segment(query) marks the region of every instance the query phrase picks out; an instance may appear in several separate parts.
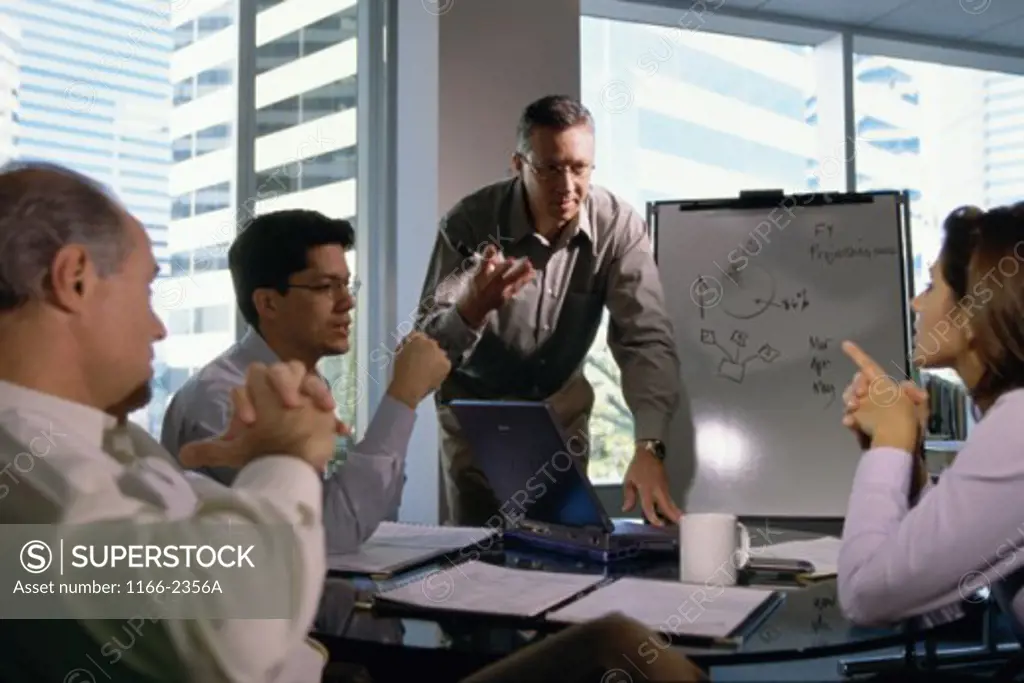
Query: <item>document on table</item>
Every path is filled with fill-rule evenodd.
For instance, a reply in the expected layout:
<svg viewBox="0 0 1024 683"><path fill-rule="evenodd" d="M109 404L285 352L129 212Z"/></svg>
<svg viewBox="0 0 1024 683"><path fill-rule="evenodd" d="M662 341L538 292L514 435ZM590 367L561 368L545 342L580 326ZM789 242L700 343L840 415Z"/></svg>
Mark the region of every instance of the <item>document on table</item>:
<svg viewBox="0 0 1024 683"><path fill-rule="evenodd" d="M446 610L496 615L534 617L604 580L604 576L598 575L548 572L509 568L474 560L429 572L419 580L379 593L377 597L381 601L437 610Z"/></svg>
<svg viewBox="0 0 1024 683"><path fill-rule="evenodd" d="M500 530L488 527L437 526L385 521L380 524L375 532L355 553L329 555L327 564L329 569L342 572L386 575L452 552L479 545L482 550L487 550Z"/></svg>
<svg viewBox="0 0 1024 683"><path fill-rule="evenodd" d="M566 623L580 623L618 612L636 620L653 630L665 634L721 639L728 639L771 599L779 597L776 591L743 587L707 586L700 584L688 584L676 581L654 580L625 577L602 587L547 615L548 620Z"/></svg>
<svg viewBox="0 0 1024 683"><path fill-rule="evenodd" d="M759 557L805 560L814 565L815 571L806 576L810 578L824 578L835 576L838 571L838 557L842 542L840 538L829 536L825 536L816 539L784 542L755 548L751 548L751 555Z"/></svg>

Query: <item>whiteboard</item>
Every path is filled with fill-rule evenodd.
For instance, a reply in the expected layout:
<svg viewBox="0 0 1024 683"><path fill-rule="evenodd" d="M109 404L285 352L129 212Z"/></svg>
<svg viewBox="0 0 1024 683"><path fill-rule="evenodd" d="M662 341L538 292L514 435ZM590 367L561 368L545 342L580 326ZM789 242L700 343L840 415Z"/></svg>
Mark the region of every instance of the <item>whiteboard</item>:
<svg viewBox="0 0 1024 683"><path fill-rule="evenodd" d="M687 512L716 511L748 516L827 518L843 517L860 452L852 436L842 425L842 392L855 370L839 346L843 340L854 340L899 380L909 372L909 301L912 272L907 203L903 193L879 193L758 197L727 200L656 202L648 207L657 261L676 338L685 399L669 435L670 457L693 458L692 481L683 498Z"/></svg>

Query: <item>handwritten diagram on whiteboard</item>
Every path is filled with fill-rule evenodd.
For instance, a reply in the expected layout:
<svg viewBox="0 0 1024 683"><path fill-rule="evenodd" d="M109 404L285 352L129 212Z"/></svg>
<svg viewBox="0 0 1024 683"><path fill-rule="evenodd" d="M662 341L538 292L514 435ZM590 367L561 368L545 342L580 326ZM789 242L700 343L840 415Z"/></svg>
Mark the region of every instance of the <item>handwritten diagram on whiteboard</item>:
<svg viewBox="0 0 1024 683"><path fill-rule="evenodd" d="M748 515L842 516L857 460L857 446L842 425L841 393L855 370L840 348L843 341L850 338L896 373L905 372L907 352L907 269L901 197L895 193L878 193L865 201L821 202L780 212L777 207L719 206L705 210L687 203L659 203L656 218L656 253L692 416L698 472L686 504L690 510L721 510Z"/></svg>

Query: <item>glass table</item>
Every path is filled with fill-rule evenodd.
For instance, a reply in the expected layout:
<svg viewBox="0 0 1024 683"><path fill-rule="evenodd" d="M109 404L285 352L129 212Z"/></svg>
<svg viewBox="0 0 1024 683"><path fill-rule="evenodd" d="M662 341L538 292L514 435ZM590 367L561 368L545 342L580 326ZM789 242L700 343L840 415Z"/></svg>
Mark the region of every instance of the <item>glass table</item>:
<svg viewBox="0 0 1024 683"><path fill-rule="evenodd" d="M327 646L333 661L360 662L371 668L398 666L441 668L461 677L563 627L544 620L444 613L410 615L390 613L372 605L372 594L397 582L406 583L450 565L446 559L389 581L378 583L365 578L328 578L312 635ZM652 640L654 647L674 647L704 667L809 659L875 651L906 645L914 636L902 628L862 628L847 620L839 607L835 579L804 585L763 581L744 575L740 584L772 587L785 593L785 599L744 635L742 642L721 646ZM678 560L631 561L611 567L535 551L508 549L480 555L479 560L524 569L678 580Z"/></svg>

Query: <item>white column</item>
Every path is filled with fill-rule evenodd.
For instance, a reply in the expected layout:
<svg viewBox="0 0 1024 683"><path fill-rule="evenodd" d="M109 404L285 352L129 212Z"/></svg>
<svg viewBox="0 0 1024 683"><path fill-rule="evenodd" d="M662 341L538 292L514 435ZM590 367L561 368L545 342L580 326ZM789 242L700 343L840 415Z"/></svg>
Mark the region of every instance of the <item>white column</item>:
<svg viewBox="0 0 1024 683"><path fill-rule="evenodd" d="M394 80L393 108L396 124L391 162L394 166L394 252L375 259L372 267L393 265L395 308L393 324L381 341L393 344L388 336L406 331L420 300L421 289L440 216L465 194L507 175L515 145L516 124L523 108L531 101L547 94L580 95L580 0L391 0L389 39L396 54L388 76ZM432 399L421 404L407 464L408 477L399 518L405 520L433 523L440 519L443 483L440 476L436 416Z"/></svg>
<svg viewBox="0 0 1024 683"><path fill-rule="evenodd" d="M438 216L437 178L438 174L438 16L426 11L418 0L391 0L389 16L395 18L388 28L389 53L396 57L388 76L394 81L392 106L396 123L389 161L393 171L394 186L391 190L394 203L392 254L385 253L369 267L390 267L395 305L381 343L394 348L393 336L407 327L417 306ZM401 520L434 523L438 521L437 431L432 400L425 400L419 407L416 426L408 451L407 478L399 516Z"/></svg>
<svg viewBox="0 0 1024 683"><path fill-rule="evenodd" d="M820 190L856 192L856 124L853 93L853 43L851 34L841 33L819 44L815 48L816 73L818 153Z"/></svg>
<svg viewBox="0 0 1024 683"><path fill-rule="evenodd" d="M387 16L392 4L375 0L359 0L358 21L357 56L357 161L358 167L356 229L356 273L364 288L356 312L356 393L359 398L356 410L357 423L364 432L385 391L390 369L386 363L370 361L379 358L382 346L394 324L394 240L393 199L390 195L396 165L392 162L394 112L389 107L389 90L395 85L387 70L391 57L385 35L392 19Z"/></svg>
<svg viewBox="0 0 1024 683"><path fill-rule="evenodd" d="M255 164L256 111L255 102L256 54L256 2L239 2L236 6L235 20L233 29L237 41L234 79L235 115L231 121L235 167L233 182L233 204L231 208L237 232L252 216L246 213L254 204L257 188ZM242 316L240 311L236 311L235 334L236 339L241 339L247 329L248 324ZM224 236L233 241L235 234Z"/></svg>
<svg viewBox="0 0 1024 683"><path fill-rule="evenodd" d="M439 208L444 212L458 199L482 185L509 175L515 144L516 124L523 108L533 100L552 93L580 97L580 0L437 0L446 11L440 16L440 141Z"/></svg>

